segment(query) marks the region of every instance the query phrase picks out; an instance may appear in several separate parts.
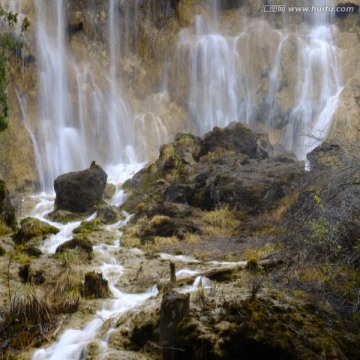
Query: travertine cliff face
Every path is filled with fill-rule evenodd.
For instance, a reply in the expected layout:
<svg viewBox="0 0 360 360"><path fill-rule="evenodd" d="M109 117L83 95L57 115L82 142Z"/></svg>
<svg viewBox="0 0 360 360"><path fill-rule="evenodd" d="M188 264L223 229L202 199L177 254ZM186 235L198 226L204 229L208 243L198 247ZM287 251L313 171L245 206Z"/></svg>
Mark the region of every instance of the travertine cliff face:
<svg viewBox="0 0 360 360"><path fill-rule="evenodd" d="M136 134L134 149L140 160L147 160L155 157L161 144L171 140L179 131L200 132L195 113L189 110L189 97L192 92L201 97L200 82L194 84L190 71L194 63L195 34L199 31L199 15L207 21L212 22L215 15L203 0L147 1L114 1L121 20L119 56L114 61L118 70L117 80L122 88L124 99L133 113L134 130ZM268 131L272 142L277 143L292 126L288 124L289 115L296 104L298 67L297 62L301 48L295 33L310 19L306 15L262 13L263 0L235 1L222 1L216 15L216 27L225 39L236 38L236 51L241 54L238 75L243 79L237 87L237 97L245 100L251 98L252 108L249 113L241 102L239 107L244 107L236 120L252 122L254 128ZM37 160L34 150L34 140L38 138L39 94L36 24L35 0L12 1L4 2L23 16L27 15L33 25L26 36L27 47L22 60L13 57L11 65L12 80L9 85L9 96L11 107L9 130L0 134L0 176L6 179L10 189L34 191L38 181ZM68 60L80 68L88 67L100 88L105 80L105 73L110 68L109 47L107 43L109 27L108 4L106 0L83 1L65 0L66 16L64 27ZM351 14L343 19L336 19L335 24L337 37L336 44L339 48L344 88L341 93L330 136L337 137L341 136L347 140L358 140L356 128L360 118L360 40L359 14ZM77 108L79 88L75 72L69 68L71 106ZM281 62L276 73L272 69L281 43ZM270 116L266 107L272 101L276 103ZM276 84L273 91L269 79L272 75ZM318 97L318 89L314 85L313 96ZM188 39L185 47L181 45L181 38ZM297 5L297 1L287 1L286 5ZM89 87L81 90L90 93L93 88ZM315 81L321 75L313 73ZM93 126L89 119L90 132ZM74 118L79 115L74 110ZM227 99L223 99L226 108ZM203 60L198 56L198 63Z"/></svg>
<svg viewBox="0 0 360 360"><path fill-rule="evenodd" d="M355 16L350 15L343 19L338 19L336 23L338 30L338 45L340 49L343 77L343 81L344 87L341 93L338 107L334 115L332 127L329 136L344 142L349 142L355 145L360 139L360 15ZM360 1L358 0L353 2L360 5Z"/></svg>

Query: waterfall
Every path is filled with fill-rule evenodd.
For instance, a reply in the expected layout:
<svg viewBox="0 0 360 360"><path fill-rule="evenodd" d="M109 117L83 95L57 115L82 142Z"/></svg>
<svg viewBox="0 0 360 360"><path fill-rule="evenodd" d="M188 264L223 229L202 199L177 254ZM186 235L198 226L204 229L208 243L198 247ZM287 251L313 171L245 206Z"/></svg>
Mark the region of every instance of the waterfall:
<svg viewBox="0 0 360 360"><path fill-rule="evenodd" d="M135 162L136 158L132 149L134 145L134 133L132 123L132 115L124 97L120 85L117 61L120 55L119 28L119 14L115 0L109 0L108 13L108 32L107 37L109 58L110 65L104 67L97 59L91 59L85 63L69 51L67 44L65 18L66 18L64 1L49 2L44 0L36 0L36 12L37 16L36 29L39 69L39 116L37 133L38 145L41 157L41 170L44 174L42 188L51 190L54 179L62 173L85 168L94 160L105 165L113 165L124 162Z"/></svg>
<svg viewBox="0 0 360 360"><path fill-rule="evenodd" d="M65 0L52 1L34 0L36 14L35 33L37 47L38 89L38 112L36 121L28 121L26 125L36 152L36 162L42 189L51 191L54 179L60 174L85 168L93 159L106 169L114 169L120 164L130 164L147 160L158 151L159 146L168 141L179 131L192 131L201 136L216 126L224 127L233 121L241 121L254 129L269 132L276 142L293 151L301 159L318 144L319 139L326 138L342 87L340 63L335 39L331 13L322 11L302 14L302 20L286 11L280 15L258 10L256 16L248 16L248 10L242 2L210 0L203 0L202 12L197 7L192 20L177 30L177 40L163 48L164 54L149 54L148 41L157 41L150 36L160 34L168 16L174 16L173 2L107 0L102 3L92 2L87 6L103 20L86 19L95 34L93 39L77 37L72 44L72 35L68 33L70 3ZM153 56L162 70L150 75L152 68L146 68L146 56ZM151 80L151 87L147 84L139 91L143 77ZM132 80L126 72L140 64L142 68L131 72ZM21 1L11 1L12 8L19 9ZM307 5L319 6L321 0L312 0ZM159 26L154 34L147 36L152 27ZM331 0L321 2L322 6L333 5Z"/></svg>
<svg viewBox="0 0 360 360"><path fill-rule="evenodd" d="M230 28L228 24L222 25L218 15L214 16L197 15L194 32L184 28L180 34L177 52L180 65L179 75L183 77L184 61L188 64L189 83L188 110L199 136L209 131L216 125L222 127L227 125L232 121L240 121L255 129L270 131L281 128L280 142L284 147L293 151L301 159L306 159L306 154L326 138L342 87L341 70L333 33L331 12L320 11L311 13L304 13L304 22L294 27L294 23L288 25L290 14L285 10L284 14L275 14L282 17L284 26L279 29L272 26L272 13L263 13L262 18L249 21L239 17L238 22ZM209 0L207 9L211 14L218 13L218 2ZM316 1L306 4L316 6L333 5L331 1ZM294 66L289 67L289 56L295 55ZM262 67L258 66L261 62L265 63Z"/></svg>

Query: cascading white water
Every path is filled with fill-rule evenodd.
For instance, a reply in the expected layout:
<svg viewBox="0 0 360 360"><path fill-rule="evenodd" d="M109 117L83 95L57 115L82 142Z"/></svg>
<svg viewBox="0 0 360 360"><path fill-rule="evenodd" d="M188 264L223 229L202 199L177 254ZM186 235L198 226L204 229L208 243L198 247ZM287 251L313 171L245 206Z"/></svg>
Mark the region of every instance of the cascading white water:
<svg viewBox="0 0 360 360"><path fill-rule="evenodd" d="M119 36L119 13L116 9L117 3L113 0L109 0L108 13L109 20L108 35L108 43L110 63L108 67L102 67L98 61L93 59L85 64L77 59L68 49L66 43L65 8L63 0L52 2L41 0L36 0L36 7L37 19L36 23L39 66L39 117L37 133L37 142L41 158L41 165L39 170L42 188L48 190L52 189L53 180L61 173L86 168L93 159L104 165L115 165L122 162L136 162L136 157L132 149L134 144L134 132L132 122L132 115L124 98L119 83L119 69L116 62L119 57L121 43L117 40Z"/></svg>
<svg viewBox="0 0 360 360"><path fill-rule="evenodd" d="M187 112L199 136L217 126L224 127L232 121L241 121L253 128L268 131L278 130L277 139L301 159L319 143L312 138L326 138L341 87L341 71L329 13L320 12L307 15L306 22L298 25L286 25L291 14L276 15L284 17L280 29L273 27L271 14L265 13L255 19L247 19L243 14L230 26L220 10L218 0L207 0L207 15L196 15L195 26L182 29L175 45L176 56L163 56L164 77L153 92L143 99L137 99L137 111L133 109L122 86L122 59L131 58L139 40L137 15L155 11L151 1L129 3L116 0L107 0L105 38L102 49L87 56L77 54L66 34L66 8L64 0L54 2L35 0L36 14L37 61L39 72L38 119L36 128L26 125L33 141L41 188L50 191L54 180L59 174L86 168L93 159L107 169L113 169L117 164L143 161L162 143L171 140L171 121L165 122L156 112L156 94L174 101L167 91L177 82L187 96ZM177 60L181 64L180 79L167 74ZM170 2L163 1L164 14L170 11ZM308 4L318 6L320 0L313 0ZM184 124L183 130L190 131L189 125ZM332 0L327 0L323 5L332 5ZM181 78L188 78L185 84ZM148 105L148 99L154 102Z"/></svg>
<svg viewBox="0 0 360 360"><path fill-rule="evenodd" d="M305 31L305 37L298 37L300 49L298 63L299 71L295 105L290 114L289 125L284 137L284 142L286 147L294 151L300 159L305 159L307 153L313 150L322 140L326 138L331 124L332 116L336 108L339 95L342 89L342 83L340 65L337 49L334 43L334 38L331 26L332 14L328 12L320 12L311 12L309 20L311 27ZM315 0L313 5L319 8L324 5L333 5L332 1L323 2L322 0Z"/></svg>
<svg viewBox="0 0 360 360"><path fill-rule="evenodd" d="M279 30L270 26L272 13L263 13L263 20L258 19L252 26L239 19L238 27L222 30L218 22L209 21L209 17L197 16L194 34L187 28L181 32L178 47L178 58L181 65L180 75L183 76L184 61L188 61L189 75L189 113L200 135L212 129L215 125L223 127L234 121L241 121L256 129L271 130L282 127L281 142L288 149L293 150L300 159L305 159L307 153L319 144L319 138L326 138L341 89L341 71L331 23L332 16L330 12L319 11L307 14L306 22L296 26L285 26ZM289 55L289 50L298 54L295 64L291 69L287 69L289 60L284 57ZM332 1L321 1L315 0L309 2L309 6L333 5ZM209 0L208 7L212 13L217 10L220 2ZM254 72L258 63L267 61L267 65L257 69L261 74ZM285 9L283 24L291 14L287 14ZM272 51L264 52L269 46L273 47ZM262 48L253 42L263 43ZM288 88L289 95L281 88ZM272 41L271 46L265 41ZM264 60L264 56L271 57Z"/></svg>
<svg viewBox="0 0 360 360"><path fill-rule="evenodd" d="M84 160L74 144L80 144L79 133L72 123L72 114L70 104L70 93L68 81L68 74L66 60L64 20L64 9L63 0L56 1L52 7L47 1L37 0L35 4L37 13L37 37L39 72L39 110L38 133L38 144L40 155L42 159L40 172L44 182L42 186L48 187L60 172L72 170L75 166L84 166Z"/></svg>

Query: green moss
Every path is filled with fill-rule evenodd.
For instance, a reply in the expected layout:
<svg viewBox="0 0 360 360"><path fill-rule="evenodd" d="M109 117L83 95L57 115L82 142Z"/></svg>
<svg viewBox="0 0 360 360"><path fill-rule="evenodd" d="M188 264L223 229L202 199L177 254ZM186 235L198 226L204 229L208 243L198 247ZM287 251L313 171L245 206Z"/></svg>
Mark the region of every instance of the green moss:
<svg viewBox="0 0 360 360"><path fill-rule="evenodd" d="M163 161L165 161L171 157L174 157L175 155L175 150L174 146L170 144L165 144L167 145L163 145L160 150L160 159Z"/></svg>
<svg viewBox="0 0 360 360"><path fill-rule="evenodd" d="M75 228L73 231L74 234L86 234L99 230L102 223L101 219L97 218L94 219L90 221L85 221L81 223L79 227Z"/></svg>
<svg viewBox="0 0 360 360"><path fill-rule="evenodd" d="M195 144L197 139L194 135L190 134L181 134L176 137L176 142L182 144L188 145Z"/></svg>
<svg viewBox="0 0 360 360"><path fill-rule="evenodd" d="M28 217L21 221L21 228L12 236L15 243L19 243L18 244L26 242L36 237L41 236L43 237L52 234L57 234L59 231L59 229L53 226L43 222L35 218Z"/></svg>

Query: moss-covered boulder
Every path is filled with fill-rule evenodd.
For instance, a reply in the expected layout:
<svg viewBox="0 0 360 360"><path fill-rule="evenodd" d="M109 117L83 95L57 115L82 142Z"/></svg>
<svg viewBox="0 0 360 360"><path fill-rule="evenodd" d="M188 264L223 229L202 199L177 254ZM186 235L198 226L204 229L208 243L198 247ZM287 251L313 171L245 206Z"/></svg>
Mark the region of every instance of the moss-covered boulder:
<svg viewBox="0 0 360 360"><path fill-rule="evenodd" d="M47 223L41 221L38 219L29 217L22 220L20 229L13 235L13 239L15 243L20 244L24 243L36 237L45 237L52 234L57 234L59 231L59 229Z"/></svg>
<svg viewBox="0 0 360 360"><path fill-rule="evenodd" d="M56 252L57 254L62 253L68 250L74 249L78 249L84 252L91 258L92 256L93 251L93 247L90 241L85 237L77 237L73 239L65 242L57 247Z"/></svg>
<svg viewBox="0 0 360 360"><path fill-rule="evenodd" d="M224 129L216 128L201 138L186 134L178 135L173 143L161 146L159 160L142 170L124 184L124 188L129 196L122 206L126 211L134 213L142 203L146 208L164 202L186 204L202 210L212 210L220 204L227 204L232 209L236 208L251 214L259 214L267 212L278 205L281 199L294 191L301 179L305 176L304 165L288 154L281 156L273 151L265 135L255 133L240 123L233 123Z"/></svg>
<svg viewBox="0 0 360 360"><path fill-rule="evenodd" d="M78 227L73 230L73 233L76 234L88 234L94 231L96 231L100 229L102 224L103 224L102 220L98 218L95 218L95 219L87 221L83 221Z"/></svg>

